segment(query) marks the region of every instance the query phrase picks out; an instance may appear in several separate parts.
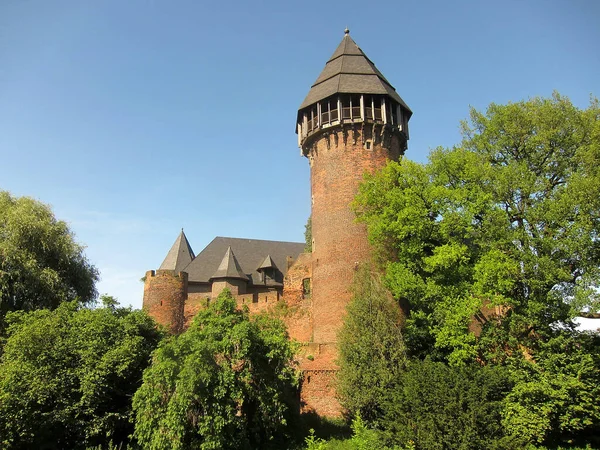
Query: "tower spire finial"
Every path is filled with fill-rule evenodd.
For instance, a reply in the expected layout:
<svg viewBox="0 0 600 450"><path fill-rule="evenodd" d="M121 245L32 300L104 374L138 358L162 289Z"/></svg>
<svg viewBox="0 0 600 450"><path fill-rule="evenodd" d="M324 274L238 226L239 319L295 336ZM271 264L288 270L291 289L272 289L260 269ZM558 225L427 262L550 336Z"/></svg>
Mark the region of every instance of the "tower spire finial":
<svg viewBox="0 0 600 450"><path fill-rule="evenodd" d="M350 30L349 29L346 25L345 31L344 29L344 34L347 35L349 35Z"/></svg>

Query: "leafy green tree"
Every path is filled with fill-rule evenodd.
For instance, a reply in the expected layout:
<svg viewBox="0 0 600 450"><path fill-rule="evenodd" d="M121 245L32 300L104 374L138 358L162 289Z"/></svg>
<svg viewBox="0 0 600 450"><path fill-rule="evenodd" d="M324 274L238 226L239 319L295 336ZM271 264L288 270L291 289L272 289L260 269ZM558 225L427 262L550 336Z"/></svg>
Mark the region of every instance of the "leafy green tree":
<svg viewBox="0 0 600 450"><path fill-rule="evenodd" d="M403 370L406 361L405 348L401 331L403 316L399 306L384 287L380 275L367 266L362 266L356 274L353 289L353 297L347 308L347 314L339 336L339 355L338 394L343 405L351 416L359 415L368 423L377 423L382 413L382 405L390 390L394 388L399 373Z"/></svg>
<svg viewBox="0 0 600 450"><path fill-rule="evenodd" d="M360 219L367 224L370 241L377 250L378 261L385 269L387 285L395 296L408 302L411 309L404 334L412 355L432 354L456 364L478 358L489 361L511 354L506 349L535 351L536 343L552 336L558 324L571 328L571 319L583 309L597 310L599 303L600 257L600 106L595 99L586 110L579 110L566 99L555 93L551 99L538 98L505 105L491 104L485 114L472 110L470 123L463 124L464 139L459 147L433 150L426 165L412 162L391 163L381 172L367 178L354 204ZM482 338L479 342L472 331L473 318L477 313L482 325Z"/></svg>
<svg viewBox="0 0 600 450"><path fill-rule="evenodd" d="M586 333L572 334L564 332L542 344L535 360L522 360L520 370L512 370L516 383L514 389L507 396L503 413L503 422L508 434L519 436L534 444L543 444L553 447L559 445L595 443L595 449L600 443L600 406L597 401L600 394L600 336Z"/></svg>
<svg viewBox="0 0 600 450"><path fill-rule="evenodd" d="M476 365L453 367L441 362L413 359L400 375L398 381L398 388L390 391L384 406L385 414L381 421L381 425L390 442L403 445L413 442L417 449L436 450L462 449L467 450L523 448L523 442L507 442L501 420L504 398L511 388L510 378L507 370L501 367L483 367Z"/></svg>
<svg viewBox="0 0 600 450"><path fill-rule="evenodd" d="M76 242L72 233L65 222L57 220L49 207L28 197L14 198L6 191L0 191L0 323L6 311L31 310L41 308L55 308L62 302L76 299L85 304L93 302L96 297L95 283L98 279L98 271L85 258L82 246Z"/></svg>
<svg viewBox="0 0 600 450"><path fill-rule="evenodd" d="M75 302L64 302L55 310L38 310L31 312L10 312L7 317L8 324L6 345L0 360L0 446L4 449L75 449L125 442L133 431L131 398L141 383L143 370L149 365L151 355L161 337L153 321L143 312L117 307L109 297L104 308L88 309Z"/></svg>
<svg viewBox="0 0 600 450"><path fill-rule="evenodd" d="M134 397L134 409L136 414L135 435L142 447L148 449L230 449L263 448L284 430L289 412L287 397L293 390L299 379L293 365L294 349L289 340L283 323L270 317L261 315L250 318L247 310L238 310L230 292L225 289L209 307L199 312L188 330L163 342L155 354L153 365L144 372L143 384Z"/></svg>
<svg viewBox="0 0 600 450"><path fill-rule="evenodd" d="M433 150L426 165L412 162L391 163L382 171L366 179L354 204L360 220L366 223L378 264L384 270L386 287L410 307L403 334L412 361L397 383L402 388L390 391L390 403L384 405L383 428L393 437L414 438L418 448L471 448L447 438L467 431L477 448L520 448L533 445L591 444L600 427L600 412L595 404L600 368L598 338L575 332L572 318L584 310L599 310L600 254L600 104L594 99L586 110L579 109L556 93L549 99L536 98L506 105L491 105L484 114L472 109L470 122L463 124L463 142L457 147ZM467 420L466 410L494 418L503 430ZM511 389L485 375L485 370L509 371ZM460 379L491 388L479 394L460 386ZM457 397L467 403L455 404L456 413L444 407ZM500 436L495 447L482 439L485 435ZM479 406L469 399L479 395L482 400ZM438 362L418 362L427 355ZM456 393L450 398L443 397L446 390ZM473 363L486 366L481 373Z"/></svg>

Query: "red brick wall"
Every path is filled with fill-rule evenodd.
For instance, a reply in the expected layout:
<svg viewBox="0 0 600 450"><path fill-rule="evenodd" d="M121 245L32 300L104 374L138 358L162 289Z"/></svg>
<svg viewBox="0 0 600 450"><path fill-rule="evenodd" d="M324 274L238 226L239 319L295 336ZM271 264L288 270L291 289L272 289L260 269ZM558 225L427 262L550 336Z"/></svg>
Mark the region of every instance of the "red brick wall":
<svg viewBox="0 0 600 450"><path fill-rule="evenodd" d="M266 311L276 305L281 298L280 293L274 288L260 287L251 288L249 293L243 294L237 294L232 293L239 307L247 306L251 314ZM214 298L210 285L202 286L190 286L184 308L184 329L188 328L197 312L206 307ZM221 289L225 287L231 288L232 287L223 285L219 286Z"/></svg>
<svg viewBox="0 0 600 450"><path fill-rule="evenodd" d="M146 277L144 287L143 309L160 324L166 327L171 333L178 333L183 330L184 322L184 307L187 295L188 274L184 272L177 274L173 271L169 270L146 271Z"/></svg>
<svg viewBox="0 0 600 450"><path fill-rule="evenodd" d="M284 282L283 298L287 307L287 313L284 319L287 326L291 338L301 342L311 342L313 338L312 311L312 293L309 295L304 295L303 280L312 278L312 253L302 253L288 270Z"/></svg>
<svg viewBox="0 0 600 450"><path fill-rule="evenodd" d="M363 144L361 131L359 127L353 132L339 130L328 135L322 135L312 144L308 154L311 166L312 219L313 248L312 263L312 285L314 342L337 342L337 334L342 322L346 306L351 296L349 289L352 282L357 263L370 259L370 248L367 241L365 225L355 223L355 216L350 207L365 172L371 173L383 167L389 159L398 159L404 147L404 141L398 133L386 137L386 148L382 145L381 138L376 139L368 151ZM382 128L378 127L374 135L380 137Z"/></svg>
<svg viewBox="0 0 600 450"><path fill-rule="evenodd" d="M230 290L233 296L246 293L247 281L239 279L225 278L227 279L217 279L212 282L212 298L216 298L226 288Z"/></svg>
<svg viewBox="0 0 600 450"><path fill-rule="evenodd" d="M302 374L301 388L300 392L301 412L313 412L321 416L330 417L340 417L342 409L336 397L336 392L335 388L337 371L333 370L305 370Z"/></svg>
<svg viewBox="0 0 600 450"><path fill-rule="evenodd" d="M200 310L205 308L209 304L211 297L211 293L209 289L207 292L190 292L188 289L187 301L186 299L184 310L184 329L187 329L190 325L194 317Z"/></svg>

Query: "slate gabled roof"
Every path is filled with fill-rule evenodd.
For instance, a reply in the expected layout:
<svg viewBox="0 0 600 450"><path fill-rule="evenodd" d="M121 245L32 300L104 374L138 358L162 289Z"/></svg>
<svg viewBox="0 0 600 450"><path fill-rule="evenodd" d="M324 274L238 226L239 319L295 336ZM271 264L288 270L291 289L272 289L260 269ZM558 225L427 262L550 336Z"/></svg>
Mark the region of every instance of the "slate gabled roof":
<svg viewBox="0 0 600 450"><path fill-rule="evenodd" d="M182 228L182 230L159 268L161 270L173 270L176 272L182 271L195 257L192 249Z"/></svg>
<svg viewBox="0 0 600 450"><path fill-rule="evenodd" d="M230 246L229 246L219 266L216 271L211 277L211 279L220 278L233 278L242 279L248 281L249 277L245 275L240 266Z"/></svg>
<svg viewBox="0 0 600 450"><path fill-rule="evenodd" d="M344 38L327 62L325 67L311 88L299 109L304 108L337 93L370 94L383 94L389 96L405 108L410 116L412 113L410 109L383 75L357 45L346 30Z"/></svg>
<svg viewBox="0 0 600 450"><path fill-rule="evenodd" d="M229 246L234 253L243 274L249 276L252 283L265 286L265 284L257 270L268 254L281 273L285 276L287 269L287 256L291 256L295 260L304 250L305 243L288 242L224 237L217 237L208 244L184 270L188 273L188 281L208 283L218 269ZM268 280L267 285L281 286L280 282Z"/></svg>

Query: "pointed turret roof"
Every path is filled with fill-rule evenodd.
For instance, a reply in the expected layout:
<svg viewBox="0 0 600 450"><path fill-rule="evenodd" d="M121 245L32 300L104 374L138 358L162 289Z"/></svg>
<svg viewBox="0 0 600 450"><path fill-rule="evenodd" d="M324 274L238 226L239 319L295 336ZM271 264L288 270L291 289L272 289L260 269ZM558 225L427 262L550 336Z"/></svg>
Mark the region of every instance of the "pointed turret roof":
<svg viewBox="0 0 600 450"><path fill-rule="evenodd" d="M182 230L159 268L161 270L173 270L176 272L182 271L195 257L192 249L182 228Z"/></svg>
<svg viewBox="0 0 600 450"><path fill-rule="evenodd" d="M270 268L275 268L276 266L272 259L270 255L267 255L265 259L262 262L257 269L258 270Z"/></svg>
<svg viewBox="0 0 600 450"><path fill-rule="evenodd" d="M383 94L389 96L405 108L409 114L413 114L410 109L383 75L349 35L349 30L346 28L344 37L315 82L299 109L304 108L337 93L370 94Z"/></svg>
<svg viewBox="0 0 600 450"><path fill-rule="evenodd" d="M230 246L229 246L216 272L212 275L211 279L218 278L233 278L242 279L248 281L248 276L244 273L239 264Z"/></svg>

